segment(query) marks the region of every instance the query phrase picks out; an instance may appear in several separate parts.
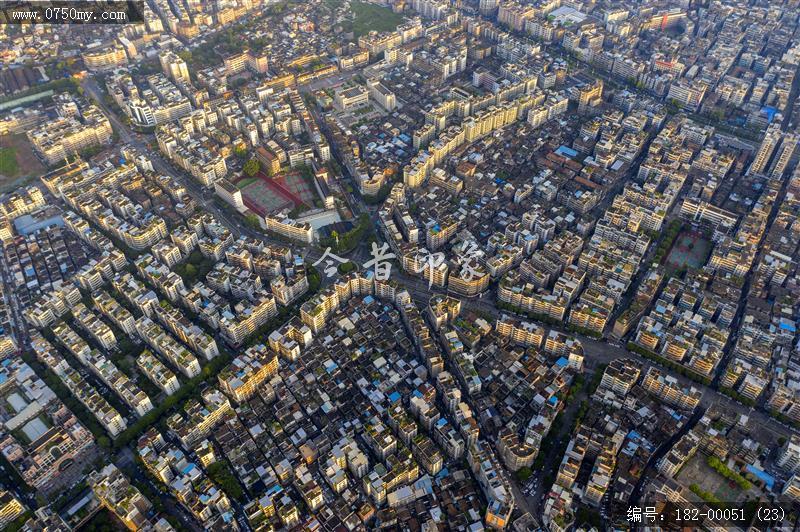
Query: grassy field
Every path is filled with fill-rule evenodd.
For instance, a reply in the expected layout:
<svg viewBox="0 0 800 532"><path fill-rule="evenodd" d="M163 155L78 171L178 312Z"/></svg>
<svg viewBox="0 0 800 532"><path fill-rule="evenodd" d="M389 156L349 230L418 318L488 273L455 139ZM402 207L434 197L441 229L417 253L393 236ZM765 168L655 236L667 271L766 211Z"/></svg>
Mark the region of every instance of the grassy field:
<svg viewBox="0 0 800 532"><path fill-rule="evenodd" d="M25 134L10 135L0 136L0 194L24 185L32 179L42 175L46 170L34 153L32 147Z"/></svg>
<svg viewBox="0 0 800 532"><path fill-rule="evenodd" d="M260 179L257 177L251 177L249 178L243 178L236 182L236 187L240 190Z"/></svg>
<svg viewBox="0 0 800 532"><path fill-rule="evenodd" d="M394 13L391 9L360 1L354 0L351 3L351 9L355 16L353 22L353 31L356 38L366 34L373 29L379 32L386 31L393 31L405 19L402 15Z"/></svg>
<svg viewBox="0 0 800 532"><path fill-rule="evenodd" d="M0 147L0 175L9 178L15 178L19 172L19 166L16 155L16 149L12 147Z"/></svg>

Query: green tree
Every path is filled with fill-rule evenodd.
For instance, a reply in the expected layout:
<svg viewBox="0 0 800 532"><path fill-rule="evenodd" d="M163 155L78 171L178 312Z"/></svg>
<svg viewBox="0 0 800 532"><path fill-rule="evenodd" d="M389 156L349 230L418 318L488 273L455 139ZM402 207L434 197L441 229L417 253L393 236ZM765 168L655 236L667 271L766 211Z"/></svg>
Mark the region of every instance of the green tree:
<svg viewBox="0 0 800 532"><path fill-rule="evenodd" d="M603 521L600 513L597 511L582 507L577 510L575 518L577 524L582 525L588 525L599 530L603 528Z"/></svg>
<svg viewBox="0 0 800 532"><path fill-rule="evenodd" d="M356 267L354 263L350 261L338 265L340 266L337 267L337 268L340 274L346 274L353 271Z"/></svg>
<svg viewBox="0 0 800 532"><path fill-rule="evenodd" d="M531 476L533 472L530 467L521 467L516 473L517 478L520 482L524 482L528 480Z"/></svg>
<svg viewBox="0 0 800 532"><path fill-rule="evenodd" d="M207 475L216 483L232 498L240 501L244 499L244 491L236 478L225 463L220 461L210 464L207 468Z"/></svg>
<svg viewBox="0 0 800 532"><path fill-rule="evenodd" d="M250 214L245 217L245 222L247 226L256 229L260 229L261 227L260 221L257 215L253 214Z"/></svg>
<svg viewBox="0 0 800 532"><path fill-rule="evenodd" d="M259 161L253 157L244 164L243 171L247 176L252 177L259 172L261 166Z"/></svg>
<svg viewBox="0 0 800 532"><path fill-rule="evenodd" d="M710 117L713 123L720 123L724 120L725 116L725 114L724 110L720 109L715 109L715 110L711 112Z"/></svg>

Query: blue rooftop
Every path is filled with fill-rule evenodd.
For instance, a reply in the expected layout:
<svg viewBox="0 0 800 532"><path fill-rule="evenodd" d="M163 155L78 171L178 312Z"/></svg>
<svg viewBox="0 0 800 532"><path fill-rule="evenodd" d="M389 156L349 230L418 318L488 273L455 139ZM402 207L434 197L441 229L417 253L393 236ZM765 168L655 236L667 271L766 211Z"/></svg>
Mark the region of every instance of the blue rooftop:
<svg viewBox="0 0 800 532"><path fill-rule="evenodd" d="M622 452L630 456L634 455L639 446L636 442L629 441Z"/></svg>
<svg viewBox="0 0 800 532"><path fill-rule="evenodd" d="M764 471L751 465L747 465L746 470L756 476L760 480L764 482L767 487L771 490L773 489L775 482L775 478L770 475Z"/></svg>
<svg viewBox="0 0 800 532"><path fill-rule="evenodd" d="M564 145L561 145L555 152L556 154L572 158L578 155L578 152Z"/></svg>

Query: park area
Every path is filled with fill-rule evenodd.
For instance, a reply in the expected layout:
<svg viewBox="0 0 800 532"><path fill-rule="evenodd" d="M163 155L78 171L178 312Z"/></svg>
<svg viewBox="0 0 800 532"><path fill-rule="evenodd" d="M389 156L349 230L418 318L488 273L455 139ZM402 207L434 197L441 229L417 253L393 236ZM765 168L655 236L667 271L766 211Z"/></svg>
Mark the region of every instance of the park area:
<svg viewBox="0 0 800 532"><path fill-rule="evenodd" d="M710 241L700 232L695 230L684 230L679 234L670 250L666 260L667 267L676 270L696 269L702 267L705 263L711 251L712 245Z"/></svg>
<svg viewBox="0 0 800 532"><path fill-rule="evenodd" d="M30 176L43 174L45 169L33 152L30 144L25 135L21 134L0 136L0 192L6 192L23 185L22 180Z"/></svg>

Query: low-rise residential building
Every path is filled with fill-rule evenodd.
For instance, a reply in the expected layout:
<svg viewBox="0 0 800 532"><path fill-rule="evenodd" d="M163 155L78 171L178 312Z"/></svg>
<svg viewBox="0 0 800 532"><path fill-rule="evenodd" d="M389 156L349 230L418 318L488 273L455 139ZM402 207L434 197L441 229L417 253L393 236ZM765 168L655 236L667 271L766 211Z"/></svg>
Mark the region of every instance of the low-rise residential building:
<svg viewBox="0 0 800 532"><path fill-rule="evenodd" d="M218 376L221 390L227 394L237 403L241 403L257 391L259 387L268 386L267 382L278 370L278 355L262 343L249 348L231 362Z"/></svg>

